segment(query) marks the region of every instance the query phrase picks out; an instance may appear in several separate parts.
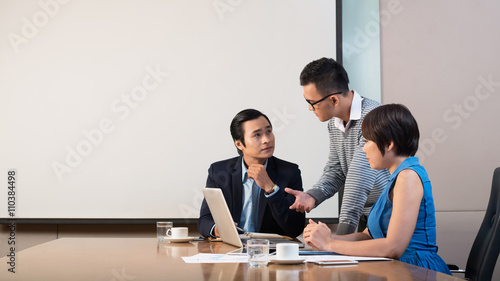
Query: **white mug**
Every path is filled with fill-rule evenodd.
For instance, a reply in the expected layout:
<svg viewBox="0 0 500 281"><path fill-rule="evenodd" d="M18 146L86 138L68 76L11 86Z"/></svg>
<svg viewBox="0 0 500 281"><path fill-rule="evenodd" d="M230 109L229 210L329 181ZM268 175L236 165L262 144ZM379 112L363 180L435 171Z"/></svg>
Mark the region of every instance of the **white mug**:
<svg viewBox="0 0 500 281"><path fill-rule="evenodd" d="M183 239L188 238L188 228L186 227L172 227L167 231L167 235L169 238L176 239Z"/></svg>
<svg viewBox="0 0 500 281"><path fill-rule="evenodd" d="M279 260L295 260L299 259L299 249L298 244L294 243L278 243L276 246L276 259Z"/></svg>

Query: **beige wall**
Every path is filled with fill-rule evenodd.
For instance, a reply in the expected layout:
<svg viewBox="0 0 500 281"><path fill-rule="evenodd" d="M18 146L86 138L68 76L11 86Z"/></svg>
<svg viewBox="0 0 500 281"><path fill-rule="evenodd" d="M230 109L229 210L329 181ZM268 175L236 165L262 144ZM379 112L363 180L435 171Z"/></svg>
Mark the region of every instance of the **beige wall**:
<svg viewBox="0 0 500 281"><path fill-rule="evenodd" d="M478 1L432 0L413 1L409 0L381 0L381 57L382 103L402 103L408 106L418 121L421 133L421 138L419 155L423 161L432 181L438 222L438 243L440 255L447 261L464 267L472 243L484 215L489 196L494 168L500 167L500 117L498 106L500 99L500 73L498 53L500 49L500 39L498 35L500 2L485 0ZM500 280L498 272L493 280ZM395 13L386 13L392 9Z"/></svg>

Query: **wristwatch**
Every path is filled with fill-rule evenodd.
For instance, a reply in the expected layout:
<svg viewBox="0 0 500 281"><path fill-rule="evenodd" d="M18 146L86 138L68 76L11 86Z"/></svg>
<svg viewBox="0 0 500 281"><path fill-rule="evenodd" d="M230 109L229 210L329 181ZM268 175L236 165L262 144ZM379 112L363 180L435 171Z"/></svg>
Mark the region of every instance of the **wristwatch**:
<svg viewBox="0 0 500 281"><path fill-rule="evenodd" d="M274 184L274 186L273 186L271 191L269 192L265 192L266 195L269 195L273 193L278 189L278 185Z"/></svg>

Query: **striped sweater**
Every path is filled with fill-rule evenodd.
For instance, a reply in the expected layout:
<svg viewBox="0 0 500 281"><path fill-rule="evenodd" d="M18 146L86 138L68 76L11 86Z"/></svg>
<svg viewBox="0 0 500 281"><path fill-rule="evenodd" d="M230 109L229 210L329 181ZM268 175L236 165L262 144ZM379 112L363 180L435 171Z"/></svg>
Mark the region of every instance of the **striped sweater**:
<svg viewBox="0 0 500 281"><path fill-rule="evenodd" d="M325 166L323 174L317 183L306 192L316 199L316 205L331 197L344 186L344 193L339 218L339 225L336 233L340 235L354 233L358 224L361 214L368 215L371 208L378 198L387 183L389 177L389 173L386 169L378 171L371 169L365 155L362 151L364 144L364 139L361 132L361 128L362 122L367 113L380 105L378 102L364 98L362 102L361 118L358 120L351 120L351 124L345 133L334 126L335 118L329 119L328 128L330 139L330 152L328 160Z"/></svg>

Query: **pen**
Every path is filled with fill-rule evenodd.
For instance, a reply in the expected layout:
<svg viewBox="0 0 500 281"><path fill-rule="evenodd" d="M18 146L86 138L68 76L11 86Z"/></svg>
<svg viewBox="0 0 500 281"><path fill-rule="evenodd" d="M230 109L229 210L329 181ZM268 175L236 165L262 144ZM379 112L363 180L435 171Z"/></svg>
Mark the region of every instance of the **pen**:
<svg viewBox="0 0 500 281"><path fill-rule="evenodd" d="M241 228L237 226L236 225L236 229L244 233L245 235L250 236L250 233L246 231L245 231Z"/></svg>

